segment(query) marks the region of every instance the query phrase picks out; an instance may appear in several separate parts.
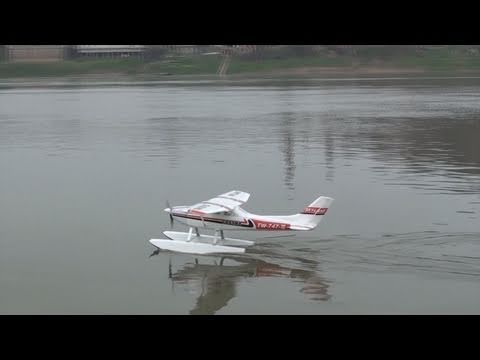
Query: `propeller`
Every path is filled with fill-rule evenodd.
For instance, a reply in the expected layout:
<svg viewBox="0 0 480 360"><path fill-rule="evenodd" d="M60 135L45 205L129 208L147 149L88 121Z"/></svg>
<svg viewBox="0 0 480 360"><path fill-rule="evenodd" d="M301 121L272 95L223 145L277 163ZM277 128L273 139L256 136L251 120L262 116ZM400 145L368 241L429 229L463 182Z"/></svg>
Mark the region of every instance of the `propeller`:
<svg viewBox="0 0 480 360"><path fill-rule="evenodd" d="M157 249L153 251L153 252L149 257L150 259L150 257L158 255L160 251L160 249Z"/></svg>
<svg viewBox="0 0 480 360"><path fill-rule="evenodd" d="M173 228L174 220L172 213L171 215L172 210L172 206L171 208L169 201L167 199L166 204L166 205L169 210L170 223L170 227Z"/></svg>

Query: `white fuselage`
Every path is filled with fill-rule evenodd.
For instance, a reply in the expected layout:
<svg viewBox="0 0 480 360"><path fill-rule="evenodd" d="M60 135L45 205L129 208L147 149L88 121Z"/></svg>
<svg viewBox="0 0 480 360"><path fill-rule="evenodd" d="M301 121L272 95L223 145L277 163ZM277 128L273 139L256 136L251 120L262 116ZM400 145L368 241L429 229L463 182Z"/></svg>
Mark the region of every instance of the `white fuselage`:
<svg viewBox="0 0 480 360"><path fill-rule="evenodd" d="M239 207L229 212L210 214L204 214L194 211L190 211L188 206L179 206L173 208L170 212L174 219L188 226L193 227L217 230L311 230L299 221L299 215L279 216L269 216L252 214Z"/></svg>

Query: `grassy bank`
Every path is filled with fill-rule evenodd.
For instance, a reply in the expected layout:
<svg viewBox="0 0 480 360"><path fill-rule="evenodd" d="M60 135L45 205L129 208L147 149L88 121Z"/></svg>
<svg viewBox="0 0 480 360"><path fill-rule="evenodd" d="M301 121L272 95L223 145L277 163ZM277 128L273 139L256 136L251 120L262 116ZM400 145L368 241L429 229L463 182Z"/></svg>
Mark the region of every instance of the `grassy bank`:
<svg viewBox="0 0 480 360"><path fill-rule="evenodd" d="M397 72L420 72L429 73L442 72L446 73L465 72L480 72L480 54L474 53L457 53L444 49L425 52L421 54L407 53L383 53L370 50L357 53L344 55L321 54L305 56L273 57L264 57L258 56L250 58L233 57L228 68L227 74L236 76L249 75L259 76L263 74L268 75L315 73L319 74L332 72L349 74L353 72L367 73L384 71ZM185 56L171 56L155 61L145 61L137 59L124 59L74 60L46 63L0 63L0 78L25 78L101 75L125 75L129 76L144 75L158 76L177 75L216 75L219 66L223 58L219 55L187 55Z"/></svg>
<svg viewBox="0 0 480 360"><path fill-rule="evenodd" d="M323 55L300 57L291 57L283 59L262 59L247 61L233 58L229 70L230 74L250 72L269 72L279 70L286 70L307 68L311 70L317 69L325 71L331 70L348 72L357 70L369 72L374 70L395 69L399 71L445 72L468 71L480 71L480 54L474 53L454 52L447 48L425 51L421 53L405 52L394 53L390 52L383 52L379 49L366 49L353 54L335 55Z"/></svg>
<svg viewBox="0 0 480 360"><path fill-rule="evenodd" d="M129 75L148 74L171 75L215 74L221 60L219 56L190 56L186 57L178 57L165 59L160 61L148 62L137 59L111 59L89 60L73 60L56 62L40 63L0 63L0 78L43 77L52 77L105 74L120 74Z"/></svg>

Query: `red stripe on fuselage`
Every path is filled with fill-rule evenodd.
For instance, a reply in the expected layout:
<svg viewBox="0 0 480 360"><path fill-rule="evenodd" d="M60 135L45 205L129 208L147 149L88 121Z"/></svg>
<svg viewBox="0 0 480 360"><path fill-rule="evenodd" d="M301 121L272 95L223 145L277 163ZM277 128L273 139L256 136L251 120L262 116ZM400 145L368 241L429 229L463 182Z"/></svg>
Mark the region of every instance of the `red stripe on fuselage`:
<svg viewBox="0 0 480 360"><path fill-rule="evenodd" d="M221 219L205 217L200 216L196 215L178 214L172 213L173 216L185 218L193 220L200 220L201 222L202 218L204 221L212 222L216 222L223 223L223 220Z"/></svg>
<svg viewBox="0 0 480 360"><path fill-rule="evenodd" d="M253 223L247 219L244 218L243 221L236 220L224 219L215 218L199 216L195 215L191 215L191 211L190 214L178 214L172 213L173 216L180 217L193 220L201 221L210 222L227 225L245 227L253 227Z"/></svg>

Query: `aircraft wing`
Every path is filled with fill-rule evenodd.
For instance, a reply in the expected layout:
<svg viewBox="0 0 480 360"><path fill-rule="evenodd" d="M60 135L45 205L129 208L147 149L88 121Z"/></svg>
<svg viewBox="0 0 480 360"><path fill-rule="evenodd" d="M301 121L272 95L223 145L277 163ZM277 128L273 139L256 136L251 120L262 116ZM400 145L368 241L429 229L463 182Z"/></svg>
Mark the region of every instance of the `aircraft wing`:
<svg viewBox="0 0 480 360"><path fill-rule="evenodd" d="M251 194L240 191L234 190L232 191L218 195L215 197L205 201L199 203L192 206L188 211L196 213L195 212L199 213L210 214L222 212L229 212L237 207L242 205L247 202Z"/></svg>

